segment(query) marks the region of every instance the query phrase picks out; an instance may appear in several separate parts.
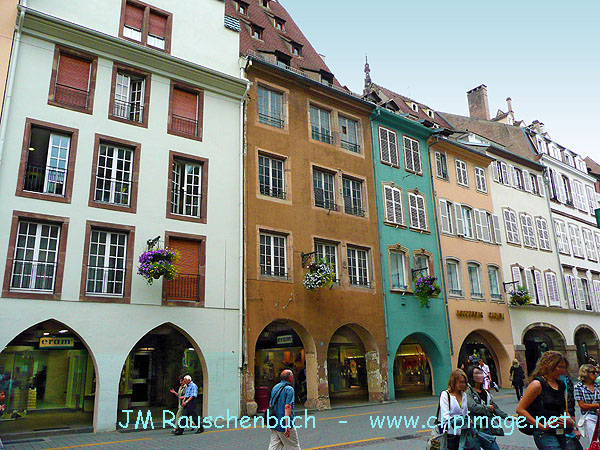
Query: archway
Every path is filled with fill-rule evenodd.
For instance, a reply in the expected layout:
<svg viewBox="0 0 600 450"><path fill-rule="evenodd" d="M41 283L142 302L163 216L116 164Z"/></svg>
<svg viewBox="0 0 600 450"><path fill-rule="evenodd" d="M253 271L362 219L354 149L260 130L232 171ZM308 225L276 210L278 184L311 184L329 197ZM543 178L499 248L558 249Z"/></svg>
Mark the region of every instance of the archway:
<svg viewBox="0 0 600 450"><path fill-rule="evenodd" d="M543 324L539 324L526 329L523 336L523 344L525 347L525 356L527 369L528 373L532 373L541 354L549 350L555 350L566 354L566 342L562 333L553 327Z"/></svg>
<svg viewBox="0 0 600 450"><path fill-rule="evenodd" d="M490 372L491 380L501 385L500 373L504 366L508 371L509 357L502 345L495 336L484 330L477 330L470 333L464 340L461 346L459 354L459 364L465 363L465 368L470 364L476 364L479 359L483 359L484 363L489 366Z"/></svg>
<svg viewBox="0 0 600 450"><path fill-rule="evenodd" d="M125 422L126 414L123 410L134 410L130 417L137 417L138 411L143 411L144 418L149 409L154 417L163 417L163 410L177 411L178 401L175 395L169 392L171 388L179 390L179 375L190 375L198 388L198 412L202 413L206 394L206 364L197 344L172 324L164 324L153 329L140 339L130 352L123 365L119 384L117 416L118 420Z"/></svg>
<svg viewBox="0 0 600 450"><path fill-rule="evenodd" d="M393 373L394 393L396 399L409 396L430 395L433 393L433 365L427 350L427 343L423 343L423 338L415 334L407 337L402 341L397 350L395 355L393 367Z"/></svg>
<svg viewBox="0 0 600 450"><path fill-rule="evenodd" d="M576 330L574 334L574 338L577 354L578 366L591 362L595 362L597 364L600 359L599 356L599 341L597 336L593 329L592 329L586 325L580 325Z"/></svg>
<svg viewBox="0 0 600 450"><path fill-rule="evenodd" d="M10 342L0 354L0 388L6 392L5 411L12 419L2 424L2 434L54 429L58 427L92 431L96 386L96 372L93 357L86 344L74 331L64 324L55 320L47 320L31 327L21 333Z"/></svg>

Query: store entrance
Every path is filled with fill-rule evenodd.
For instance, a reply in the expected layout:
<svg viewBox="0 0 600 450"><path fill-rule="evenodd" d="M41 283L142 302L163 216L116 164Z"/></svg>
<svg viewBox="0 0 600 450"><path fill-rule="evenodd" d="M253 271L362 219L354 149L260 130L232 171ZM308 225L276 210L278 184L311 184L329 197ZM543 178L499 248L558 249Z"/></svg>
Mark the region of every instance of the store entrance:
<svg viewBox="0 0 600 450"><path fill-rule="evenodd" d="M93 361L84 343L65 325L56 321L46 321L28 329L12 340L0 354L0 388L6 392L5 404L6 408L1 420L2 424L0 428L3 435L31 431L47 431L53 429L92 429L96 382Z"/></svg>
<svg viewBox="0 0 600 450"><path fill-rule="evenodd" d="M566 345L560 333L549 327L536 327L527 331L523 338L523 344L525 347L525 355L528 374L531 374L535 368L538 360L543 353L550 350L554 350L562 352L566 352Z"/></svg>
<svg viewBox="0 0 600 450"><path fill-rule="evenodd" d="M479 359L483 359L484 363L490 368L490 376L492 381L499 384L498 373L498 367L497 358L491 346L485 338L476 332L472 332L464 340L459 353L459 365L463 363L465 364L465 371L469 365L478 363Z"/></svg>
<svg viewBox="0 0 600 450"><path fill-rule="evenodd" d="M588 363L596 365L600 359L599 356L599 341L594 331L586 326L581 326L575 333L575 344L577 352L578 365L588 364Z"/></svg>
<svg viewBox="0 0 600 450"><path fill-rule="evenodd" d="M327 362L330 402L332 406L351 403L361 403L369 400L365 354L365 349L361 339L351 328L344 326L337 331L333 336L328 347Z"/></svg>
<svg viewBox="0 0 600 450"><path fill-rule="evenodd" d="M432 377L431 370L428 358L422 346L413 338L407 337L400 345L394 359L394 366L393 370L395 394L396 398L424 395L432 395Z"/></svg>

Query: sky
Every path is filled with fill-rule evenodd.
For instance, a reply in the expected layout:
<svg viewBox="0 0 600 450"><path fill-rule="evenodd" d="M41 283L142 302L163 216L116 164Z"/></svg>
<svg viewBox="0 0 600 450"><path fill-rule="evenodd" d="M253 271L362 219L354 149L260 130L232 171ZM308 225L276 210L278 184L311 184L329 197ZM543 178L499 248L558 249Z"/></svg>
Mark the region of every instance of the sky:
<svg viewBox="0 0 600 450"><path fill-rule="evenodd" d="M495 116L498 109L507 110L506 98L511 97L515 118L529 124L536 119L542 122L553 140L583 156L588 156L600 162L600 140L591 135L600 121L600 1L513 0L459 0L454 2L437 0L279 0L287 10L316 50L325 57L325 61L342 85L361 93L364 85L364 58L368 55L372 81L423 103L437 111L468 115L467 91L483 83L487 86L491 117Z"/></svg>

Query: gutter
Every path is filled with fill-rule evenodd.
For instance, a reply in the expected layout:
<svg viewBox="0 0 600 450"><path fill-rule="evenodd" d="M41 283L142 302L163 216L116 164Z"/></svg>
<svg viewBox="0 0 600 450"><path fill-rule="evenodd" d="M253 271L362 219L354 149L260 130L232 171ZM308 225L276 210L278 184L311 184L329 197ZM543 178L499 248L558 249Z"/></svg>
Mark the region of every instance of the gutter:
<svg viewBox="0 0 600 450"><path fill-rule="evenodd" d="M2 163L2 158L6 139L7 125L10 115L10 109L17 63L21 40L23 24L25 16L26 0L22 0L22 7L18 6L18 14L13 37L13 44L9 61L9 70L7 76L7 81L1 117L2 118L0 128L0 166Z"/></svg>

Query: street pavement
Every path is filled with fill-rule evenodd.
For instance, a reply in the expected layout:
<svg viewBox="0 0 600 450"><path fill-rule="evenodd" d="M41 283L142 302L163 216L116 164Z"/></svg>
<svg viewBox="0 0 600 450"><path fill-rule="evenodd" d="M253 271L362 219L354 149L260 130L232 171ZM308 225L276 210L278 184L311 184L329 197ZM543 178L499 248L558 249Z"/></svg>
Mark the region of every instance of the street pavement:
<svg viewBox="0 0 600 450"><path fill-rule="evenodd" d="M299 438L303 450L331 450L364 449L370 450L397 449L425 449L426 440L430 433L426 423L429 417L435 415L437 407L437 397L416 398L381 404L372 404L322 411L309 412L309 428L299 430ZM81 434L39 438L38 442L5 442L5 450L64 450L69 449L96 450L227 450L232 449L241 450L268 449L270 429L234 427L233 423L229 428L217 429L207 429L204 433L197 435L190 431L181 436L173 436L170 429L162 429L155 419L156 430ZM534 440L515 429L513 434L498 438L499 448L512 450L535 449ZM517 402L513 391L503 390L494 397L500 407L510 415L514 414ZM401 416L418 420L415 427L403 421L397 426L387 420ZM297 411L297 415L303 417L296 422L304 425L304 412ZM381 428L375 424L376 418L382 418Z"/></svg>

